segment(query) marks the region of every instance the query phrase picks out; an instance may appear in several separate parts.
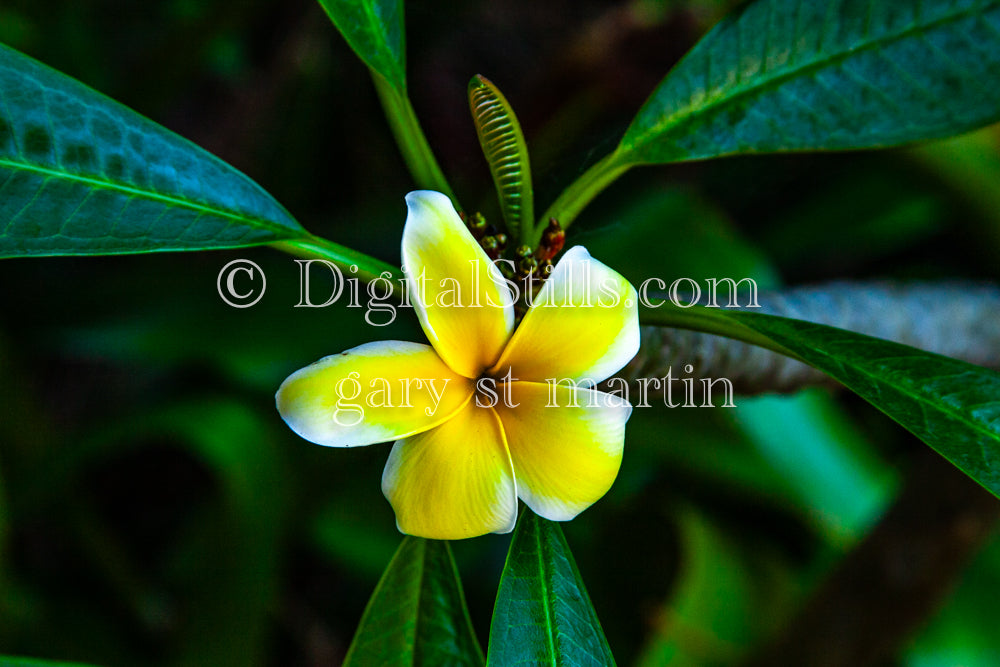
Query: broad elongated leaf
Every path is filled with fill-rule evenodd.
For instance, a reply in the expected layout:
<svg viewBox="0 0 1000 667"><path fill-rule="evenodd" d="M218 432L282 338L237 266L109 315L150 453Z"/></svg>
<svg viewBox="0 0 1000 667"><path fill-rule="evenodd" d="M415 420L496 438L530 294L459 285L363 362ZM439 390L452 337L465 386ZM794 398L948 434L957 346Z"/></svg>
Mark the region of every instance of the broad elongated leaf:
<svg viewBox="0 0 1000 667"><path fill-rule="evenodd" d="M318 0L323 8L354 51L365 63L399 91L406 89L405 70L405 38L403 0Z"/></svg>
<svg viewBox="0 0 1000 667"><path fill-rule="evenodd" d="M481 650L473 633L456 568L447 542L428 540L407 536L400 546L371 597L344 662L344 667L366 667L373 665L420 667L483 665Z"/></svg>
<svg viewBox="0 0 1000 667"><path fill-rule="evenodd" d="M621 142L616 160L618 164L655 163L746 153L887 146L956 134L1000 119L1000 0L756 0L723 20L670 72L636 116Z"/></svg>
<svg viewBox="0 0 1000 667"><path fill-rule="evenodd" d="M731 337L796 356L839 381L914 434L995 495L1000 496L1000 373L961 361L903 345L828 326L787 318L744 312L697 308L697 312L662 311L648 314L648 322L694 329Z"/></svg>
<svg viewBox="0 0 1000 667"><path fill-rule="evenodd" d="M4 45L0 45L0 257L41 255L110 254L237 247L305 236L305 232L271 196L240 172L191 143L78 82Z"/></svg>
<svg viewBox="0 0 1000 667"><path fill-rule="evenodd" d="M960 361L902 345L830 327L789 319L746 313L729 313L730 317L773 340L839 381L909 430L994 494L1000 496L1000 373Z"/></svg>
<svg viewBox="0 0 1000 667"><path fill-rule="evenodd" d="M524 510L513 537L500 585L491 626L487 665L491 667L506 667L512 665L543 665L608 667L615 664L605 636L562 532L557 524L539 517L529 510Z"/></svg>

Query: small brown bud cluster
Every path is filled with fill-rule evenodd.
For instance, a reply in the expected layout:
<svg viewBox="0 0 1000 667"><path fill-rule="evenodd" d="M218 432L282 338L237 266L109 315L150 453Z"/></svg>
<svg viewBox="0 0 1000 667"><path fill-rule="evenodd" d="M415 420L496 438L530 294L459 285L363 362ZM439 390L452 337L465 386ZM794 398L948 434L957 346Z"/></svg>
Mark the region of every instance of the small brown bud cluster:
<svg viewBox="0 0 1000 667"><path fill-rule="evenodd" d="M506 278L519 285L519 298L515 306L515 313L518 321L523 317L531 303L552 271L552 263L550 259L539 259L539 252L526 245L521 245L515 251L515 256L513 265L506 263L500 266Z"/></svg>
<svg viewBox="0 0 1000 667"><path fill-rule="evenodd" d="M506 233L497 230L493 225L488 224L484 216L478 212L468 216L460 212L460 216L489 258L494 261L499 260L507 248L508 240Z"/></svg>
<svg viewBox="0 0 1000 667"><path fill-rule="evenodd" d="M483 215L477 212L471 215L460 214L463 220L489 258L495 262L505 279L519 286L519 297L515 307L516 316L519 321L526 312L529 304L534 298L553 269L552 259L562 250L565 242L565 232L553 217L544 231L538 248L534 249L527 245L521 245L514 249L513 258L503 258L508 246L508 237L486 221Z"/></svg>
<svg viewBox="0 0 1000 667"><path fill-rule="evenodd" d="M558 221L554 218L550 218L547 228L544 230L539 247L535 253L539 260L550 260L561 251L565 243L565 233Z"/></svg>
<svg viewBox="0 0 1000 667"><path fill-rule="evenodd" d="M484 216L480 213L476 212L470 216L465 214L463 211L458 214L475 238L479 241L485 235L488 225Z"/></svg>

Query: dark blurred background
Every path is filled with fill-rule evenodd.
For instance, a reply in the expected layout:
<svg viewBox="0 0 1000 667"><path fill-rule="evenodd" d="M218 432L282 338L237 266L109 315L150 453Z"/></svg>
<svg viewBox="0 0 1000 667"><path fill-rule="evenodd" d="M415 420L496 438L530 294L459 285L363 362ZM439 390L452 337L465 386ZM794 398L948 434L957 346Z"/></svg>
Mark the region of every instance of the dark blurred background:
<svg viewBox="0 0 1000 667"><path fill-rule="evenodd" d="M0 652L114 665L337 665L343 657L368 596L401 538L378 485L388 447L330 450L305 443L284 426L274 408L273 393L287 374L317 359L372 339L423 339L409 311L391 326L372 328L357 309L296 309L299 275L292 259L266 247L225 252L0 261ZM620 665L732 665L781 639L789 622L805 604L818 604L834 618L863 614L865 601L815 600L843 565L892 506L933 503L941 464L925 457L925 447L865 404L848 395L812 390L795 396L739 398L736 409L637 409L630 423L624 467L611 493L565 529ZM308 230L396 264L405 196L413 187L389 133L367 74L316 3L267 0L2 0L0 40L81 80L217 154L265 186ZM1000 279L1000 142L995 128L947 142L891 152L759 157L636 170L595 201L569 235L630 277L752 276L764 287L849 279L987 280ZM496 216L497 204L468 112L466 82L479 72L497 84L517 111L528 138L540 207L613 146L632 116L668 69L735 3L719 0L604 2L589 0L447 2L434 0L406 5L410 93L428 136L465 207ZM999 665L1000 546L981 537L956 545L957 566L931 571L924 607L886 605L881 623L905 626L875 653L877 665ZM491 536L454 544L474 622L483 645L509 537ZM269 281L265 299L246 311L227 307L215 293L216 274L226 262L244 256L263 266ZM861 556L860 573L915 567L928 557L910 542L890 540L889 550ZM914 502L899 492L913 483L921 490ZM843 642L875 643L858 630ZM988 528L991 504L974 516Z"/></svg>

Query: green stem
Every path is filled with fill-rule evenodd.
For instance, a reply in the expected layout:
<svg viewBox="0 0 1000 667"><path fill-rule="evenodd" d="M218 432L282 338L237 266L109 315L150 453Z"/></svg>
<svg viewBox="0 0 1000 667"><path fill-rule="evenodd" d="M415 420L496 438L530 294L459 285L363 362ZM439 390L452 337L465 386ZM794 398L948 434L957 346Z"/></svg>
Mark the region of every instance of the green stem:
<svg viewBox="0 0 1000 667"><path fill-rule="evenodd" d="M309 235L302 238L272 243L271 247L294 256L310 259L321 259L331 262L347 273L348 277L354 277L366 283L371 282L376 279L389 279L395 299L402 300L403 295L401 289L403 274L399 268L360 252L314 235Z"/></svg>
<svg viewBox="0 0 1000 667"><path fill-rule="evenodd" d="M446 179L435 158L428 142L420 126L414 110L405 91L398 89L372 70L374 84L391 129L407 166L416 183L419 188L436 190L448 196L458 206L457 201Z"/></svg>
<svg viewBox="0 0 1000 667"><path fill-rule="evenodd" d="M650 294L640 308L640 322L645 325L662 326L697 331L733 339L764 348L780 354L801 360L799 356L766 336L732 318L725 312L718 309L698 306L685 309L655 295ZM660 304L651 308L650 303Z"/></svg>
<svg viewBox="0 0 1000 667"><path fill-rule="evenodd" d="M617 151L608 155L593 165L564 191L539 219L536 231L536 245L550 218L555 218L564 230L568 228L579 214L595 197L629 169L634 164L622 161Z"/></svg>

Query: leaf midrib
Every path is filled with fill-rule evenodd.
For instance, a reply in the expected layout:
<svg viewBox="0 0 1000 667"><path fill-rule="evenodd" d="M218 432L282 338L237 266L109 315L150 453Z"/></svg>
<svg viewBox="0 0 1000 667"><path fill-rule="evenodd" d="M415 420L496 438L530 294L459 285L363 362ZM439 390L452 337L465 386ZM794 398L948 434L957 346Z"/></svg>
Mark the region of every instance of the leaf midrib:
<svg viewBox="0 0 1000 667"><path fill-rule="evenodd" d="M264 218L252 217L220 208L211 207L189 199L179 198L113 181L53 169L25 161L15 161L0 157L0 168L27 171L43 175L49 178L63 179L101 189L116 191L131 196L160 202L170 206L184 208L228 219L234 222L256 226L281 234L286 238L294 238L305 234L301 233L295 234L296 230Z"/></svg>
<svg viewBox="0 0 1000 667"><path fill-rule="evenodd" d="M544 601L543 607L545 615L546 637L549 648L550 664L554 667L560 667L556 648L555 629L553 619L555 614L553 608L556 601L550 590L549 579L550 574L544 556L543 532L539 524L541 519L535 518L535 526L536 550L539 567L539 583Z"/></svg>
<svg viewBox="0 0 1000 667"><path fill-rule="evenodd" d="M814 72L863 52L871 51L921 32L927 32L946 24L982 13L985 7L996 7L999 3L995 2L985 6L958 11L927 23L913 23L899 32L887 35L864 42L849 50L839 52L807 62L798 68L772 70L768 73L751 78L749 85L736 84L733 88L727 89L732 93L727 95L725 90L713 100L701 105L690 104L671 115L664 118L662 122L651 126L640 135L641 141L637 141L626 152L638 153L670 131L679 127L700 115L711 112L715 108L758 92L769 87L773 84L780 84L791 79ZM621 145L630 137L627 130ZM685 58L674 71L675 72L684 65ZM775 76L767 76L772 72L776 72Z"/></svg>
<svg viewBox="0 0 1000 667"><path fill-rule="evenodd" d="M373 35L375 35L390 56L389 61L389 66L394 79L394 83L402 89L406 89L405 64L398 59L405 56L405 45L403 54L396 54L389 42L389 32L386 24L382 22L375 11L374 4L369 2L362 2L362 11L367 20Z"/></svg>

